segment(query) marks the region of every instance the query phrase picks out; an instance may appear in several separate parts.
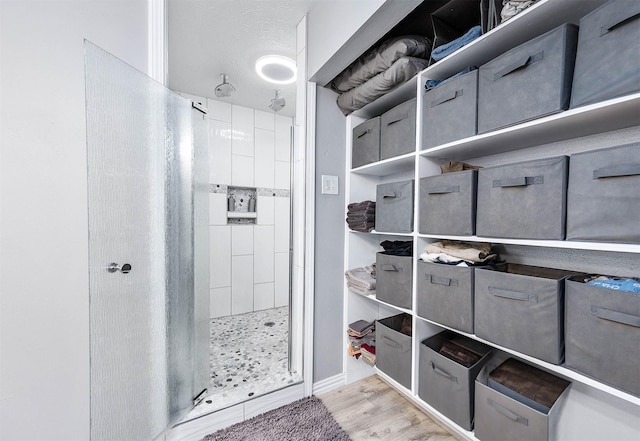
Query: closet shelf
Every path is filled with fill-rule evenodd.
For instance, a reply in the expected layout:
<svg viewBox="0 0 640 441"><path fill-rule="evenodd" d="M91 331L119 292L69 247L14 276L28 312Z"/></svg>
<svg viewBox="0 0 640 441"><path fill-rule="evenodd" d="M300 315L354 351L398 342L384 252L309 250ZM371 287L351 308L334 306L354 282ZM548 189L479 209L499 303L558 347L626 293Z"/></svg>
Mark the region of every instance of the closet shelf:
<svg viewBox="0 0 640 441"><path fill-rule="evenodd" d="M351 170L351 173L360 175L379 176L384 176L414 171L415 157L415 153L412 152L404 155L365 165Z"/></svg>
<svg viewBox="0 0 640 441"><path fill-rule="evenodd" d="M433 239L439 239L464 241L473 242L488 242L498 244L520 245L537 247L574 249L600 251L620 252L625 253L640 254L640 245L636 244L610 243L573 241L545 240L512 239L470 236L454 236L423 234L419 234L418 237Z"/></svg>
<svg viewBox="0 0 640 441"><path fill-rule="evenodd" d="M367 295L360 294L349 290L349 293L356 296L362 297L394 309L408 314L413 315L413 311L412 310L401 307L382 301L378 299L377 298L375 294Z"/></svg>
<svg viewBox="0 0 640 441"><path fill-rule="evenodd" d="M424 69L418 76L360 109L351 114L368 119L379 115L401 103L406 101L422 93L425 79L444 79L470 66L480 66L501 54L535 37L553 29L564 23L578 24L580 18L604 4L608 0L541 0L522 13L501 24L477 39L452 54Z"/></svg>
<svg viewBox="0 0 640 441"><path fill-rule="evenodd" d="M539 145L546 144L640 125L640 93L629 95L573 109L513 126L483 134L459 140L419 152L421 156L439 158L446 158L450 160L462 160L517 150Z"/></svg>
<svg viewBox="0 0 640 441"><path fill-rule="evenodd" d="M556 373L567 378L592 387L636 405L640 405L640 398L628 393L591 378L580 373L562 366L552 364L530 356L496 344L478 337L474 334L469 334L416 315L417 318L423 321L455 332L456 333L486 344L490 346L523 359L548 371Z"/></svg>

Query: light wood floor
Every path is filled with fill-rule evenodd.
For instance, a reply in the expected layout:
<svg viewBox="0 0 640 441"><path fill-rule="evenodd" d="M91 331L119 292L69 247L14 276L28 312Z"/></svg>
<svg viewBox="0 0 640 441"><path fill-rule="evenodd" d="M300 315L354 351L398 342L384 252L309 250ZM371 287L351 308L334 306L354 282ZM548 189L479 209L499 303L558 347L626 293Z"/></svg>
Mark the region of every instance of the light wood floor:
<svg viewBox="0 0 640 441"><path fill-rule="evenodd" d="M421 440L438 441L454 441L458 440L398 392L375 375L362 380L318 396L342 428L346 431L353 441L368 440L401 441L417 441Z"/></svg>

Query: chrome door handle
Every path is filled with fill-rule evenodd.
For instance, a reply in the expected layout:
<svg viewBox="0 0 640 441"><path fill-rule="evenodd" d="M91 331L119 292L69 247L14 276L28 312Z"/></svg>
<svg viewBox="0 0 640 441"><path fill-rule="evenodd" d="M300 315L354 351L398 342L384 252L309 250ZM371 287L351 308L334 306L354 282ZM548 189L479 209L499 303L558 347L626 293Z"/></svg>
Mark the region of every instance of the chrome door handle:
<svg viewBox="0 0 640 441"><path fill-rule="evenodd" d="M118 271L123 272L121 273L126 274L131 271L132 267L130 264L126 263L121 266L119 264L115 263L110 263L106 270L110 273L114 273Z"/></svg>

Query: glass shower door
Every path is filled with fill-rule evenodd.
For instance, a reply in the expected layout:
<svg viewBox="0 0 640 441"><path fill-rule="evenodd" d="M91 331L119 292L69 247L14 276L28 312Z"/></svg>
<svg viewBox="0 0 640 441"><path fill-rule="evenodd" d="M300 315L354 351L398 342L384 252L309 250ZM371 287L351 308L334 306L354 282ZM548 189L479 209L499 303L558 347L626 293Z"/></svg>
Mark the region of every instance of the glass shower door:
<svg viewBox="0 0 640 441"><path fill-rule="evenodd" d="M193 145L191 103L89 42L85 42L89 230L91 439L143 440L155 438L190 405L199 385L194 382L199 369L209 367L196 365L195 345L193 259Z"/></svg>

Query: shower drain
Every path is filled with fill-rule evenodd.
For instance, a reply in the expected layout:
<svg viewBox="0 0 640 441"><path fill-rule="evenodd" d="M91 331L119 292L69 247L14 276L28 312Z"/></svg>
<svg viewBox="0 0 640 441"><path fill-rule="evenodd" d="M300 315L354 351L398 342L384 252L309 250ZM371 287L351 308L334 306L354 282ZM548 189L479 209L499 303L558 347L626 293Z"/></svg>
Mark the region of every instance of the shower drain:
<svg viewBox="0 0 640 441"><path fill-rule="evenodd" d="M275 322L270 322L272 321L264 323L264 326L271 327L275 325Z"/></svg>

